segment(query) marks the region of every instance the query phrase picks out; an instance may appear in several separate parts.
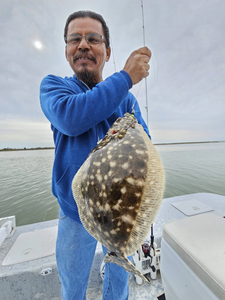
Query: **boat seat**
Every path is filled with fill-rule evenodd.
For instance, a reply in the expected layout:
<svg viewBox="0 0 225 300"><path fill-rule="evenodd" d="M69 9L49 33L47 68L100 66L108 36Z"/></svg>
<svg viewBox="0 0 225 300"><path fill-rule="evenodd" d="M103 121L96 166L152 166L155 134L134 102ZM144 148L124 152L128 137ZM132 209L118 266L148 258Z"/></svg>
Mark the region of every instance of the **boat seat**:
<svg viewBox="0 0 225 300"><path fill-rule="evenodd" d="M169 223L164 226L161 250L161 264L160 268L162 277L163 284L165 289L166 299L183 299L201 299L208 300L218 299L220 300L225 299L225 218L211 213L205 213Z"/></svg>

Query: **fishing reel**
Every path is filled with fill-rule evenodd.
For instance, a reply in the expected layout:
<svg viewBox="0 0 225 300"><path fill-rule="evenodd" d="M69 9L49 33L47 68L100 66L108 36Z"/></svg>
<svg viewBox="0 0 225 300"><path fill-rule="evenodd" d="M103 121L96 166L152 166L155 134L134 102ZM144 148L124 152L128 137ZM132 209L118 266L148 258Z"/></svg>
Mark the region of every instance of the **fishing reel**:
<svg viewBox="0 0 225 300"><path fill-rule="evenodd" d="M146 242L145 241L142 245L142 250L145 258L149 257L147 256L151 257L150 254L150 243Z"/></svg>

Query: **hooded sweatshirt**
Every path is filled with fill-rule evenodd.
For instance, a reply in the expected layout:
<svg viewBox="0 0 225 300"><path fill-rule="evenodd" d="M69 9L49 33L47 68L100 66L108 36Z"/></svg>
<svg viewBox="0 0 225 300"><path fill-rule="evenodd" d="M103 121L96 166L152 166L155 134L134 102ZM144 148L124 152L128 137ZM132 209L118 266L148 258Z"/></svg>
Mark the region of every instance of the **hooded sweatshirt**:
<svg viewBox="0 0 225 300"><path fill-rule="evenodd" d="M71 184L74 176L86 159L91 150L96 146L99 140L103 138L111 126L118 117L123 117L126 112L131 113L134 104L135 116L146 132L149 135L147 127L142 117L138 103L135 98L129 91L132 86L132 80L126 71L121 71L110 76L105 80L97 84L91 89L84 83L75 76L62 78L54 75L48 75L42 80L40 88L40 97L41 107L45 115L51 124L51 128L53 132L53 136L55 147L55 155L52 176L52 191L65 215L77 222L81 223L78 212L77 206L72 194Z"/></svg>

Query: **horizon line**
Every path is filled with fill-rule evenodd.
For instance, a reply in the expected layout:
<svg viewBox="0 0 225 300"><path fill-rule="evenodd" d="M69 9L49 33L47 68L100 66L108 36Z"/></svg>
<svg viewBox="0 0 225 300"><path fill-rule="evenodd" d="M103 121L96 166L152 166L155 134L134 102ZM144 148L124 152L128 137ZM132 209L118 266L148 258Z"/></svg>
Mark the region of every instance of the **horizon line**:
<svg viewBox="0 0 225 300"><path fill-rule="evenodd" d="M18 151L35 150L42 150L51 149L55 149L55 147L53 146L49 146L44 147L33 147L27 148L29 147L19 148L13 148L9 147L0 149L0 151ZM192 144L209 143L216 143L225 142L225 141L199 141L197 142L192 141L188 142L177 142L159 143L153 143L153 145L171 145L188 144Z"/></svg>

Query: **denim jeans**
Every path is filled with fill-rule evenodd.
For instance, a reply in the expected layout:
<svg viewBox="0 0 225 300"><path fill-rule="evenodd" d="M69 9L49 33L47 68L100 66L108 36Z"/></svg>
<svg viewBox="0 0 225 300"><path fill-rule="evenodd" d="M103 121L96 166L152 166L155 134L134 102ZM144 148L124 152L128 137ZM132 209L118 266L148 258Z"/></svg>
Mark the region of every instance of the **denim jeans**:
<svg viewBox="0 0 225 300"><path fill-rule="evenodd" d="M61 283L62 300L86 300L86 292L88 281L90 271L95 253L97 242L85 229L82 225L65 216L62 210L60 209L57 241L56 246L56 256L57 266ZM129 293L128 279L129 275L123 268L111 263L106 263L105 270L103 288L103 300L127 300ZM107 252L107 249L103 247L104 256Z"/></svg>

